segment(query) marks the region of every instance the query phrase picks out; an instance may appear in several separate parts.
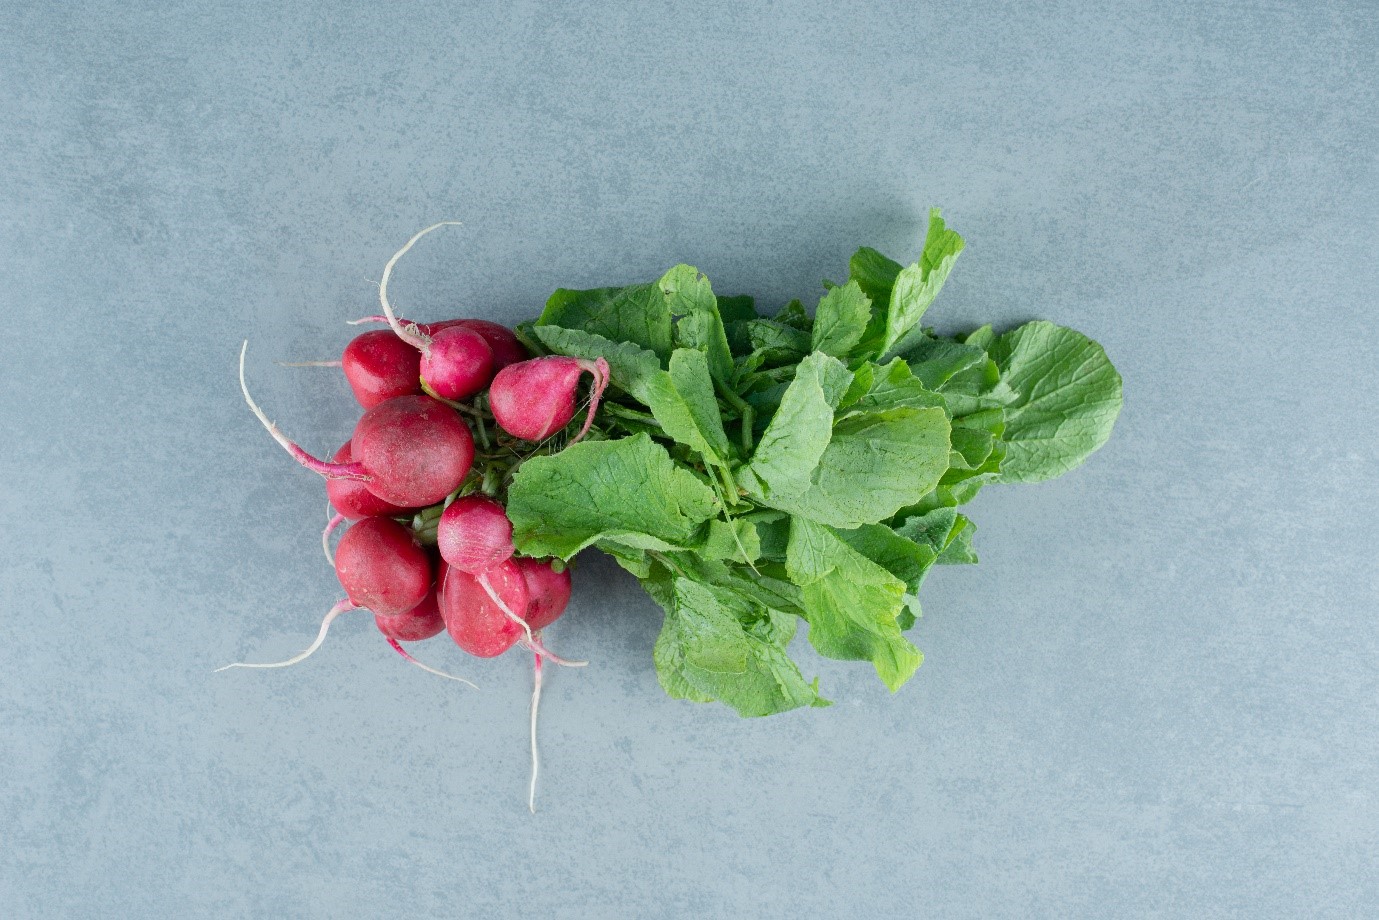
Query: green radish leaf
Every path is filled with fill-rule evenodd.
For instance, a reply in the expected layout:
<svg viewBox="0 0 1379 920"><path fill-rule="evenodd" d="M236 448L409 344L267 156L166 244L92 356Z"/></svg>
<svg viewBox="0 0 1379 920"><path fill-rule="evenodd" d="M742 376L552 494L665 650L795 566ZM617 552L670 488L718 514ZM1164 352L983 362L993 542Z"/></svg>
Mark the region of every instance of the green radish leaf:
<svg viewBox="0 0 1379 920"><path fill-rule="evenodd" d="M1056 477L1078 466L1108 439L1122 405L1122 380L1100 345L1073 329L1038 320L1001 335L990 346L991 357L1000 368L1000 391L1006 396L1004 438L1008 450L998 478L1002 482L1036 482Z"/></svg>
<svg viewBox="0 0 1379 920"><path fill-rule="evenodd" d="M854 280L832 289L821 299L816 312L812 332L812 349L845 360L861 339L871 316L871 301Z"/></svg>
<svg viewBox="0 0 1379 920"><path fill-rule="evenodd" d="M786 564L790 577L800 588L804 616L810 626L809 641L823 656L840 659L871 661L882 680L893 692L910 678L923 659L921 653L902 636L896 617L901 612L906 586L902 581L849 546L827 527L798 517L792 521Z"/></svg>
<svg viewBox="0 0 1379 920"><path fill-rule="evenodd" d="M739 482L749 493L764 500L801 494L810 487L811 476L828 446L833 424L833 406L841 396L850 375L839 361L816 352L798 366L794 379L784 393L779 406L758 443L750 463L740 471Z"/></svg>
<svg viewBox="0 0 1379 920"><path fill-rule="evenodd" d="M817 683L807 683L784 649L792 630L780 621L790 621L788 616L758 607L729 590L684 578L674 578L668 592L662 588L652 593L665 609L665 620L653 653L659 680L669 696L701 702L721 701L743 716L766 716L805 706L828 705L818 694Z"/></svg>
<svg viewBox="0 0 1379 920"><path fill-rule="evenodd" d="M663 358L668 358L672 345L671 313L660 285L653 283L622 287L585 290L558 289L551 295L541 316L536 323L537 328L551 325L598 335L616 342L628 342L648 349Z"/></svg>
<svg viewBox="0 0 1379 920"><path fill-rule="evenodd" d="M708 463L724 466L733 451L724 429L719 404L715 395L706 356L703 352L687 348L678 348L672 353L669 372L660 372L649 379L646 391L646 402L666 435L700 453Z"/></svg>
<svg viewBox="0 0 1379 920"><path fill-rule="evenodd" d="M709 280L694 267L682 264L670 269L658 282L670 314L677 319L674 335L676 346L698 350L706 356L709 370L714 379L726 382L731 378L733 367L732 355L723 324Z"/></svg>
<svg viewBox="0 0 1379 920"><path fill-rule="evenodd" d="M895 282L903 267L898 263L872 248L863 247L852 256L849 263L850 277L871 300L874 309L884 318Z"/></svg>
<svg viewBox="0 0 1379 920"><path fill-rule="evenodd" d="M717 500L712 490L690 471L676 466L665 449L643 434L617 440L579 442L554 455L533 457L520 466L508 491L507 512L513 524L515 545L524 555L568 558L603 537L635 549L666 550L698 546L702 541L702 523L718 513Z"/></svg>
<svg viewBox="0 0 1379 920"><path fill-rule="evenodd" d="M942 408L900 408L852 416L837 423L818 462L810 473L809 487L801 493L774 491L762 501L773 507L835 527L847 529L888 519L902 508L916 503L936 486L949 464L949 423Z"/></svg>
<svg viewBox="0 0 1379 920"><path fill-rule="evenodd" d="M918 327L920 320L938 294L965 244L961 236L947 228L938 208L930 210L929 224L924 247L918 262L904 269L896 276L888 305L885 337L881 350L882 354L904 351L909 342L919 340L925 334Z"/></svg>

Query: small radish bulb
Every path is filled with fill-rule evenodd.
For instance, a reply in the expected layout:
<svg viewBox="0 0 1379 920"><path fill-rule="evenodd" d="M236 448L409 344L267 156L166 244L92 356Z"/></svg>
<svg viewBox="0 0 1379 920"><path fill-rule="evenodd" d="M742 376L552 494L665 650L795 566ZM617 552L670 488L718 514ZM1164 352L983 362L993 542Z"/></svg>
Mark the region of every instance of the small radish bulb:
<svg viewBox="0 0 1379 920"><path fill-rule="evenodd" d="M557 573L551 561L522 557L514 559L525 579L530 597L529 605L524 618L534 633L554 623L565 611L572 593L572 583L569 569L562 567Z"/></svg>
<svg viewBox="0 0 1379 920"><path fill-rule="evenodd" d="M365 519L351 526L342 538L336 551L336 575L354 605L367 608L380 616L395 616L415 608L427 598L432 582L432 564L424 549L415 542L410 531L390 518L375 517Z"/></svg>
<svg viewBox="0 0 1379 920"><path fill-rule="evenodd" d="M238 376L245 401L270 434L297 462L330 480L347 479L366 483L369 491L386 502L405 508L422 507L440 502L460 485L473 463L474 445L472 434L457 412L432 398L418 395L395 397L366 410L355 427L351 441L352 460L347 463L327 463L311 455L289 439L256 404L248 391L245 376L246 341L241 350Z"/></svg>
<svg viewBox="0 0 1379 920"><path fill-rule="evenodd" d="M420 357L416 349L389 331L380 330L363 333L350 341L342 354L341 365L343 372L358 403L366 409L398 396L421 393L419 377Z"/></svg>
<svg viewBox="0 0 1379 920"><path fill-rule="evenodd" d="M502 505L490 498L480 495L468 495L455 500L443 512L437 525L437 546L442 557L448 565L468 574L478 575L511 558L515 551L512 538L512 526Z"/></svg>
<svg viewBox="0 0 1379 920"><path fill-rule="evenodd" d="M430 392L443 399L454 400L466 399L481 391L492 379L494 368L493 352L485 338L474 330L460 326L450 326L433 334L429 347L420 356L419 373L421 381Z"/></svg>
<svg viewBox="0 0 1379 920"><path fill-rule="evenodd" d="M586 372L592 376L588 413L583 426L570 443L577 442L588 432L609 379L609 367L605 359L588 360L561 356L550 356L532 359L508 366L495 376L489 391L489 404L496 421L508 433L528 441L539 441L549 437L570 422L576 412L576 393L579 377Z"/></svg>

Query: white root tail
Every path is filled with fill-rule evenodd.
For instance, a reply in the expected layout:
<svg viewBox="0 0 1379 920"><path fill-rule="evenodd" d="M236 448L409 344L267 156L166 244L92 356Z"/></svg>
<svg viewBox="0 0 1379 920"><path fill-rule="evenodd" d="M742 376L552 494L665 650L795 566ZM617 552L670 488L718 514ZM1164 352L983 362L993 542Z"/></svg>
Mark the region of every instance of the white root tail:
<svg viewBox="0 0 1379 920"><path fill-rule="evenodd" d="M463 683L478 691L478 686L464 678L452 675L434 668L423 663L415 658L403 648L398 640L392 637L387 637L390 645L408 662L431 674L451 680Z"/></svg>
<svg viewBox="0 0 1379 920"><path fill-rule="evenodd" d="M539 763L537 739L537 726L538 712L542 686L542 678L543 656L538 652L534 652L534 686L531 704L530 719L531 773L529 791L529 811L535 815L535 797L539 767Z"/></svg>
<svg viewBox="0 0 1379 920"><path fill-rule="evenodd" d="M332 533L339 525L347 520L343 515L335 512L332 506L328 502L327 511L330 516L322 534L322 545L324 553L329 565L334 568L335 563L329 539Z"/></svg>
<svg viewBox="0 0 1379 920"><path fill-rule="evenodd" d="M460 224L456 221L445 221L432 225L418 232L399 250L392 256L386 264L379 283L379 291L380 303L390 326L399 338L415 347L425 355L428 351L431 340L415 323L409 322L404 323L397 318L387 297L387 287L392 270L401 257L422 237L443 226Z"/></svg>
<svg viewBox="0 0 1379 920"><path fill-rule="evenodd" d="M291 666L299 663L314 653L323 643L327 635L330 625L336 617L343 613L359 608L347 599L339 602L327 613L321 624L319 632L314 642L305 650L299 654L285 661L272 663L233 663L214 670L218 672L237 667L252 668L278 668Z"/></svg>

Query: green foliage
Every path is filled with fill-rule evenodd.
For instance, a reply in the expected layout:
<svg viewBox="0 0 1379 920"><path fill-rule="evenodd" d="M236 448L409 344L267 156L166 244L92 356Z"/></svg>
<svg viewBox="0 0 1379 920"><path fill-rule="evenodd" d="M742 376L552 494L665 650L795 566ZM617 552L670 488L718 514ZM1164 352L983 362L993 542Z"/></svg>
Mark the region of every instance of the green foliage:
<svg viewBox="0 0 1379 920"><path fill-rule="evenodd" d="M666 615L653 655L662 686L676 698L724 703L753 717L827 703L786 652L798 621L808 625L808 641L825 657L870 662L885 685L895 691L914 673L923 656L903 635L920 617L918 592L932 565L976 563L972 522L957 510L989 483L1039 481L1073 469L1108 438L1121 404L1121 381L1100 346L1073 330L1038 321L999 336L988 326L963 336L939 337L920 325L965 245L934 209L918 259L907 267L865 247L852 256L848 281L828 287L812 317L798 300L763 318L750 297L716 298L708 279L688 265L675 266L653 284L554 293L530 333L551 353L608 360L612 385L589 440L519 464L506 496L519 552L565 559L592 544L639 578Z"/></svg>

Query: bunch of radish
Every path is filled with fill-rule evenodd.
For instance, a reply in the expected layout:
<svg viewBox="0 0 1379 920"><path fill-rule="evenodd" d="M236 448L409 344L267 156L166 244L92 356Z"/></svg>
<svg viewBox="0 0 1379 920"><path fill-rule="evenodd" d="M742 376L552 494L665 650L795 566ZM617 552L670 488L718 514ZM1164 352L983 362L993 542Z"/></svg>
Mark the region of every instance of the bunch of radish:
<svg viewBox="0 0 1379 920"><path fill-rule="evenodd" d="M239 663L225 667L281 667L298 663L320 647L334 618L358 608L370 611L381 634L404 658L435 674L452 677L417 661L402 647L446 632L458 647L477 657L493 658L520 644L533 652L534 686L531 709L532 776L529 803L533 810L537 770L536 727L544 661L569 666L586 664L561 658L546 648L541 632L563 614L571 594L570 573L559 560L518 557L502 499L508 479L524 458L574 443L588 432L609 377L607 362L552 356L532 358L511 329L487 321L461 318L423 325L398 319L387 298L387 282L398 259L437 224L417 234L388 262L379 285L383 315L355 322L387 321L389 329L365 332L348 343L338 363L363 411L351 435L328 462L317 458L290 440L252 400L245 379L246 342L240 356L240 382L246 402L270 433L300 464L324 477L331 517L321 539L346 596L329 611L312 646L290 660L268 664ZM581 378L590 374L584 425L560 439L578 411ZM343 523L350 524L331 554L330 534Z"/></svg>

